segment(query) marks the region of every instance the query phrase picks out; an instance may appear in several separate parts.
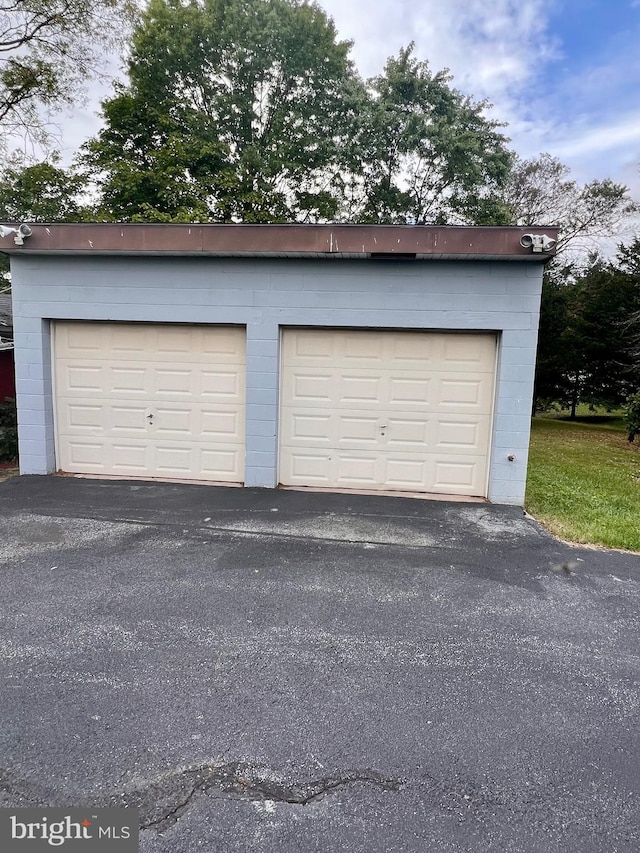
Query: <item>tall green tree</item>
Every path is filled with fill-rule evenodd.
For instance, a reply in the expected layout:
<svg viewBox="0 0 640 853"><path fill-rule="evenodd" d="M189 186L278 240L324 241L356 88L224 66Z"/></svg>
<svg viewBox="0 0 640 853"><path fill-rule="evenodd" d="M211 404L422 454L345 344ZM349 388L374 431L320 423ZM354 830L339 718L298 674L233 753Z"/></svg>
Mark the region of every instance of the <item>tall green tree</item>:
<svg viewBox="0 0 640 853"><path fill-rule="evenodd" d="M501 190L509 174L512 158L499 123L487 117L488 102L476 102L451 86L452 78L446 70L432 73L427 62L419 61L414 55L414 44L410 45L388 60L383 73L368 81L369 97L361 114L351 163L352 177L349 196L351 218L364 222L390 223L499 224L506 221L507 212L501 200Z"/></svg>
<svg viewBox="0 0 640 853"><path fill-rule="evenodd" d="M427 64L415 59L412 45L388 62L383 74L363 84L349 57L351 43L338 40L333 21L311 0L152 0L134 35L127 84L102 106L106 128L85 147L85 160L101 188L102 202L99 216L106 219L199 220L256 222L321 221L491 223L507 221L500 190L509 172L511 156L499 125L485 116L486 103L477 103L452 88L448 72L432 73Z"/></svg>
<svg viewBox="0 0 640 853"><path fill-rule="evenodd" d="M41 142L47 135L40 107L50 108L76 100L83 81L95 76L105 51L113 51L122 41L137 10L136 0L0 0L0 145L12 134L28 135Z"/></svg>
<svg viewBox="0 0 640 853"><path fill-rule="evenodd" d="M556 265L547 268L544 275L540 314L533 411L546 409L555 403L571 406L573 397L577 394L579 387L577 382L582 364L580 351L573 331L575 327L576 292L571 267Z"/></svg>
<svg viewBox="0 0 640 853"><path fill-rule="evenodd" d="M636 387L640 392L640 304L638 304L637 309L632 311L624 323L624 330L627 348L631 361ZM621 244L618 248L618 265L622 272L640 288L640 237L636 237L627 245Z"/></svg>
<svg viewBox="0 0 640 853"><path fill-rule="evenodd" d="M109 219L193 219L254 222L311 221L335 217L340 199L337 192L351 125L364 92L349 56L350 43L338 40L334 24L316 4L302 0L152 0L134 34L129 69L129 84L103 105L105 129L86 146L86 159L102 191L101 217Z"/></svg>
<svg viewBox="0 0 640 853"><path fill-rule="evenodd" d="M616 260L608 261L597 255L590 256L581 268L550 269L546 275L543 288L536 380L536 399L539 406L556 401L570 408L572 418L579 403L619 407L630 394L640 390L640 378L634 330L630 324L634 317L640 316L640 280L637 256L629 264L630 247L621 247Z"/></svg>

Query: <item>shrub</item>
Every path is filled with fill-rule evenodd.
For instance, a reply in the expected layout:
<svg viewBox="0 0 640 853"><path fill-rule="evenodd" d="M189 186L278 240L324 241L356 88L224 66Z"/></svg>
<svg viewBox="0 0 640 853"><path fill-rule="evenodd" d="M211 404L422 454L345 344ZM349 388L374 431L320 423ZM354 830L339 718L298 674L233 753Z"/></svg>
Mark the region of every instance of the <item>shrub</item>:
<svg viewBox="0 0 640 853"><path fill-rule="evenodd" d="M625 424L628 431L628 440L632 443L637 435L640 435L640 391L628 398L625 408Z"/></svg>
<svg viewBox="0 0 640 853"><path fill-rule="evenodd" d="M6 398L5 401L0 403L0 461L14 461L18 456L18 444L17 411L15 399Z"/></svg>

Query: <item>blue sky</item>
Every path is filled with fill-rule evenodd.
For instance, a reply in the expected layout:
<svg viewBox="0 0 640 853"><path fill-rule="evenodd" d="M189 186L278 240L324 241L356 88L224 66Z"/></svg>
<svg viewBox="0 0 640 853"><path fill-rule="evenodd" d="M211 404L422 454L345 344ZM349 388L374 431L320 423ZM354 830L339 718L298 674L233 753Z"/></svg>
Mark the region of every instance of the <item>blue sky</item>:
<svg viewBox="0 0 640 853"><path fill-rule="evenodd" d="M353 56L365 77L378 72L387 56L414 39L418 57L428 60L433 70L449 66L454 76L454 85L477 98L488 98L494 105L492 116L508 122L507 132L517 153L530 157L546 150L564 160L579 180L608 177L627 183L640 197L640 0L427 0L322 0L321 5L334 17L341 36L354 39Z"/></svg>
<svg viewBox="0 0 640 853"><path fill-rule="evenodd" d="M340 37L354 40L353 58L364 77L379 73L387 57L414 40L418 58L427 59L434 71L446 66L454 73L454 86L478 99L488 98L494 105L491 116L509 123L506 131L520 156L533 156L545 150L561 158L579 181L608 177L627 183L640 199L640 0L320 0L320 5L334 18ZM95 83L90 87L88 104L70 115L57 117L62 130L62 146L67 160L80 142L97 131L99 99L109 93L109 88Z"/></svg>

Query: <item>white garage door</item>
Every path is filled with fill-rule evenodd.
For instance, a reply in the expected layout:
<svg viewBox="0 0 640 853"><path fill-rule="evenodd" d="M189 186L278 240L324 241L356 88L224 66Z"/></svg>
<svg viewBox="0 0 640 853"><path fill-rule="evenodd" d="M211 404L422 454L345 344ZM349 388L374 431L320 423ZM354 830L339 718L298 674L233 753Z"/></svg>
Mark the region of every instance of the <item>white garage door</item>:
<svg viewBox="0 0 640 853"><path fill-rule="evenodd" d="M58 322L54 334L57 447L58 468L67 472L233 482L244 481L245 331L234 327Z"/></svg>
<svg viewBox="0 0 640 853"><path fill-rule="evenodd" d="M414 332L330 330L286 330L283 339L281 410L280 483L284 485L372 490L396 490L486 496L496 360L496 339L494 335Z"/></svg>

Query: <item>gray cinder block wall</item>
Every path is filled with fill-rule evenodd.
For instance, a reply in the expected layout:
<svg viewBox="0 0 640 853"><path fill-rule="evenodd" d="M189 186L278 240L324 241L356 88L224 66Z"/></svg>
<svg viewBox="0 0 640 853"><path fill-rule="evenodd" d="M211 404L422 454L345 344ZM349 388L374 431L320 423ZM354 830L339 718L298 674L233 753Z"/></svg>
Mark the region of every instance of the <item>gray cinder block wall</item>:
<svg viewBox="0 0 640 853"><path fill-rule="evenodd" d="M20 460L22 474L46 474L55 470L50 321L55 319L179 323L239 324L247 329L246 486L277 486L277 447L280 328L292 326L491 331L498 333L498 358L495 407L488 498L496 503L523 504L525 490L537 332L543 268L541 263L520 262L324 260L262 258L65 256L37 255L12 256L17 397L19 410Z"/></svg>

